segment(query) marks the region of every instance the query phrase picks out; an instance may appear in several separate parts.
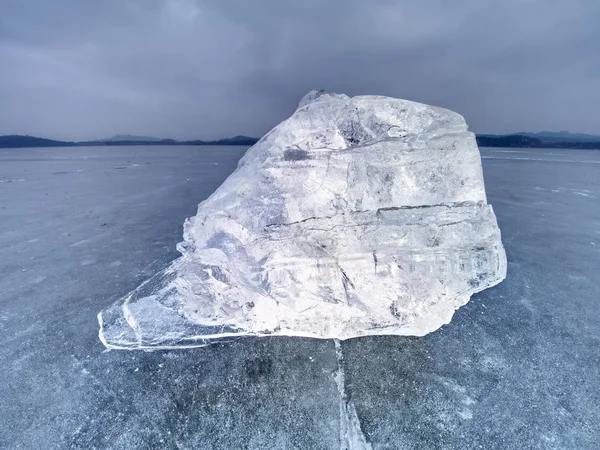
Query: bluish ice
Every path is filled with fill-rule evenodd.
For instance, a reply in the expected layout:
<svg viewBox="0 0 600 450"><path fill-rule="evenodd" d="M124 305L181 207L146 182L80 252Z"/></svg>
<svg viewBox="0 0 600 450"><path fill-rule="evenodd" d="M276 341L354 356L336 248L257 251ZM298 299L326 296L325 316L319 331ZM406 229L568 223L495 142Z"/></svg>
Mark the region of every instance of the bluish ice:
<svg viewBox="0 0 600 450"><path fill-rule="evenodd" d="M246 339L193 350L142 352L106 351L98 339L96 314L178 257L175 246L181 239L183 219L194 214L198 203L212 193L234 169L245 147L91 147L43 149L2 149L0 157L0 449L248 448L253 449L286 448L339 449L352 443L377 449L516 449L597 449L600 431L600 152L550 149L481 149L488 201L494 205L508 258L508 277L502 284L476 295L441 329L422 338L374 336L341 342L285 337Z"/></svg>

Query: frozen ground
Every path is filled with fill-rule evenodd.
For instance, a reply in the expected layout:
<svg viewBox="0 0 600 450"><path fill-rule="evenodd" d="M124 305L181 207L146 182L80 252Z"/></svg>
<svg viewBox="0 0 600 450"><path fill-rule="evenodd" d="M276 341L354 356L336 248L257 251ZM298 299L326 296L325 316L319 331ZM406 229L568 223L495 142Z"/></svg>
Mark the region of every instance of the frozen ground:
<svg viewBox="0 0 600 450"><path fill-rule="evenodd" d="M106 352L97 338L96 313L177 257L174 246L181 238L183 219L195 213L197 203L210 194L233 169L245 148L178 147L93 148L0 150L0 448L46 449L81 448L329 449L350 448L399 449L596 449L600 438L600 174L600 152L567 150L482 149L488 197L497 215L509 259L508 278L501 285L478 294L456 314L451 324L423 338L373 337L341 342L291 338L255 338L193 350L145 352Z"/></svg>

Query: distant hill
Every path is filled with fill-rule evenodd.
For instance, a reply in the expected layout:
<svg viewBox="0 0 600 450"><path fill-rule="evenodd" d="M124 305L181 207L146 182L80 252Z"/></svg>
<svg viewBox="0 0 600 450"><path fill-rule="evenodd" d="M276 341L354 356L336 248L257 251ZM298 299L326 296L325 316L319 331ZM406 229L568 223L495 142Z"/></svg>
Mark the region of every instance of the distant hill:
<svg viewBox="0 0 600 450"><path fill-rule="evenodd" d="M7 135L5 136L0 136L0 148L52 147L81 146L119 146L142 145L245 145L250 146L255 144L259 139L246 136L239 136L211 141L194 140L190 141L179 141L171 139L160 139L142 136L122 135L116 135L111 138L104 140L83 141L75 142L54 140L36 137L20 135Z"/></svg>
<svg viewBox="0 0 600 450"><path fill-rule="evenodd" d="M579 149L600 149L600 140L596 141L588 140L578 140L573 137L567 140L558 139L558 137L544 137L543 133L521 133L509 135L493 135L487 134L477 135L477 142L480 147L505 147L528 148L556 148ZM583 135L585 136L594 137L590 135ZM564 135L564 139L568 136Z"/></svg>
<svg viewBox="0 0 600 450"><path fill-rule="evenodd" d="M76 143L70 142L60 141L24 135L6 135L4 136L0 136L0 148L13 148L36 147L53 147L72 146Z"/></svg>
<svg viewBox="0 0 600 450"><path fill-rule="evenodd" d="M142 140L135 140L131 139L119 140L115 139L113 140L106 140L84 141L80 141L75 144L77 146L124 146L147 145L186 145L185 143L171 139L153 140L148 141Z"/></svg>
<svg viewBox="0 0 600 450"><path fill-rule="evenodd" d="M239 135L232 138L228 138L222 139L215 141L211 141L212 144L221 145L254 145L259 139L252 137L245 136Z"/></svg>
<svg viewBox="0 0 600 450"><path fill-rule="evenodd" d="M170 139L160 139L141 136L123 135L117 135L105 140L85 141L75 142L54 140L30 136L16 135L0 136L0 148L49 147L84 146L120 146L143 145L241 145L252 146L260 139L246 136L238 136L210 141L197 140L181 141ZM501 135L483 134L477 135L477 142L479 146L486 147L546 148L596 149L600 149L600 136L562 132L543 132L539 133L520 133L508 135Z"/></svg>
<svg viewBox="0 0 600 450"><path fill-rule="evenodd" d="M567 131L553 132L545 131L535 133L525 132L515 133L517 134L538 139L544 142L600 142L600 136L593 135L580 133L571 133Z"/></svg>
<svg viewBox="0 0 600 450"><path fill-rule="evenodd" d="M515 135L477 135L477 142L479 146L488 147L540 147L542 142L538 139L523 135L517 134Z"/></svg>
<svg viewBox="0 0 600 450"><path fill-rule="evenodd" d="M124 135L119 134L107 139L100 139L100 141L109 141L107 142L114 141L122 142L131 141L140 141L144 142L161 141L161 139L152 137L143 136L129 135Z"/></svg>

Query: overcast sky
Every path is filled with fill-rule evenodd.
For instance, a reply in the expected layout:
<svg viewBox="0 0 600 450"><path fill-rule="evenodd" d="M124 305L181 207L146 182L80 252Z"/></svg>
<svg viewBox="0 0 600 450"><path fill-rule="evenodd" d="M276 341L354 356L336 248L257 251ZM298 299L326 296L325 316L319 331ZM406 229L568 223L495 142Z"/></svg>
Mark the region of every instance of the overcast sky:
<svg viewBox="0 0 600 450"><path fill-rule="evenodd" d="M600 134L600 0L231 0L0 0L0 134L27 134L64 139L104 138L117 133L182 138L217 138L240 134L260 136L292 113L302 95L313 88L349 94L382 94L448 107L463 114L474 131L500 133L521 131L566 130Z"/></svg>

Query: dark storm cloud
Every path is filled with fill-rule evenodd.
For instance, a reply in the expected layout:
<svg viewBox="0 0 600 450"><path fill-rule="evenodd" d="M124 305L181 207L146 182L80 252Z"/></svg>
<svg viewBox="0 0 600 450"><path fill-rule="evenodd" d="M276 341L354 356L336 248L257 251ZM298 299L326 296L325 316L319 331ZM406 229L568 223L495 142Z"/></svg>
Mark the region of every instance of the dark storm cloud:
<svg viewBox="0 0 600 450"><path fill-rule="evenodd" d="M502 132L550 129L600 133L600 120L596 109L600 101L600 26L600 3L596 0L464 0L380 1L190 0L4 0L0 5L0 134L19 133L73 139L97 138L119 133L188 138L213 138L236 134L260 135L291 113L302 95L314 87L352 95L370 93L390 95L448 107L462 113L476 132Z"/></svg>

